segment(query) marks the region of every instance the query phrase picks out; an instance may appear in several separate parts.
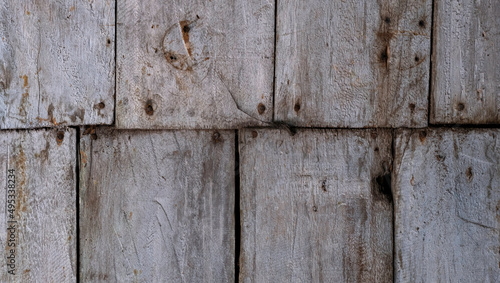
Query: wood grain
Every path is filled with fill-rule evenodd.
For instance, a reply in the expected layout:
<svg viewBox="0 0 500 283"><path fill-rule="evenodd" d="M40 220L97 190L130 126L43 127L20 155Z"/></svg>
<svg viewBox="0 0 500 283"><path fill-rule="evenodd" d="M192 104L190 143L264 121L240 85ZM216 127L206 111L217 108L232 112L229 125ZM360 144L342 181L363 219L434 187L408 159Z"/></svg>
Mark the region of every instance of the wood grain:
<svg viewBox="0 0 500 283"><path fill-rule="evenodd" d="M294 125L308 127L423 127L427 126L431 17L432 11L431 0L410 0L398 1L368 0L326 1L318 0L304 1L284 0L278 1L277 14L276 80L275 88L276 98L275 114L276 120L282 120Z"/></svg>
<svg viewBox="0 0 500 283"><path fill-rule="evenodd" d="M431 106L431 122L442 124L500 124L500 6L498 1L492 0L475 1L471 0L460 1L446 0L437 0L435 4L434 52L432 97Z"/></svg>
<svg viewBox="0 0 500 283"><path fill-rule="evenodd" d="M29 1L3 0L0 4L0 94L0 128L20 128L51 127L59 125L108 124L113 123L114 99L114 1L109 0L95 1L55 1L51 0Z"/></svg>
<svg viewBox="0 0 500 283"><path fill-rule="evenodd" d="M272 102L274 35L274 1L240 0L233 1L223 0L202 1L198 0L181 1L139 0L118 1L117 112L117 128L173 128L177 129L198 128L234 128L250 125L259 125L272 119Z"/></svg>
<svg viewBox="0 0 500 283"><path fill-rule="evenodd" d="M422 131L401 130L397 135L395 145L394 186L395 208L395 256L396 282L500 282L500 219L499 215L500 199L500 131L496 129L451 129L439 128Z"/></svg>
<svg viewBox="0 0 500 283"><path fill-rule="evenodd" d="M282 130L250 129L242 131L240 144L241 206L242 247L240 261L240 282L392 282L392 196L390 192L391 134L388 130L373 131L363 130L302 130L293 136Z"/></svg>
<svg viewBox="0 0 500 283"><path fill-rule="evenodd" d="M234 282L234 237L235 135L233 131L122 131L100 128L96 132L82 131L90 134L82 136L80 156L81 171L80 182L81 280L87 282Z"/></svg>
<svg viewBox="0 0 500 283"><path fill-rule="evenodd" d="M0 195L2 206L0 210L0 233L1 257L0 282L76 282L76 171L76 133L74 129L58 130L12 131L0 131L0 185L4 191ZM16 256L14 266L7 265L13 263L10 258L12 253ZM14 276L8 272L13 269Z"/></svg>

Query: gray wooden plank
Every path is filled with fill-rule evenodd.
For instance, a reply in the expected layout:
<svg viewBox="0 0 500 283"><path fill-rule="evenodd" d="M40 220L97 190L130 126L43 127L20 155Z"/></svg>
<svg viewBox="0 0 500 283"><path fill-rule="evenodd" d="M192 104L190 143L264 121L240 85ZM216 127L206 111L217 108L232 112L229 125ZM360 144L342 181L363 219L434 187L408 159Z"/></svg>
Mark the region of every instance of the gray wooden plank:
<svg viewBox="0 0 500 283"><path fill-rule="evenodd" d="M0 3L0 94L0 128L18 128L51 127L59 125L108 124L113 123L114 101L114 36L115 2L111 0L95 1L56 1L52 0L30 1L4 0Z"/></svg>
<svg viewBox="0 0 500 283"><path fill-rule="evenodd" d="M325 1L321 0L302 1L284 0L278 2L277 17L276 79L275 90L276 95L275 118L298 126L343 127L425 127L427 123L430 52L430 36L432 5L432 0L366 0L362 1L348 0Z"/></svg>
<svg viewBox="0 0 500 283"><path fill-rule="evenodd" d="M172 129L203 128L234 128L251 125L260 125L271 120L273 109L272 101L274 38L274 1L248 0L214 0L208 1L192 0L186 1L162 0L126 0L118 2L117 94L117 128L168 128Z"/></svg>
<svg viewBox="0 0 500 283"><path fill-rule="evenodd" d="M387 130L374 131L362 130L302 130L293 136L282 130L250 129L242 131L240 144L241 206L241 225L242 245L240 261L240 282L392 282L392 196L390 192L390 175L392 134Z"/></svg>
<svg viewBox="0 0 500 283"><path fill-rule="evenodd" d="M442 128L423 131L412 131L406 130L398 132L395 144L394 186L395 210L395 256L396 282L500 282L500 219L499 215L500 201L500 133L499 129L484 129L454 130Z"/></svg>
<svg viewBox="0 0 500 283"><path fill-rule="evenodd" d="M121 131L99 128L94 132L85 130L81 141L80 212L81 279L86 282L232 282L234 278L234 237L235 135L234 131Z"/></svg>
<svg viewBox="0 0 500 283"><path fill-rule="evenodd" d="M0 185L4 190L0 195L2 206L0 210L0 235L1 257L0 282L76 282L76 140L76 133L74 129L58 130L12 131L0 131Z"/></svg>
<svg viewBox="0 0 500 283"><path fill-rule="evenodd" d="M475 1L471 0L458 1L448 0L436 0L435 9L434 48L432 97L431 106L431 123L451 124L455 123L466 124L483 124L500 123L500 6L498 1L492 0Z"/></svg>

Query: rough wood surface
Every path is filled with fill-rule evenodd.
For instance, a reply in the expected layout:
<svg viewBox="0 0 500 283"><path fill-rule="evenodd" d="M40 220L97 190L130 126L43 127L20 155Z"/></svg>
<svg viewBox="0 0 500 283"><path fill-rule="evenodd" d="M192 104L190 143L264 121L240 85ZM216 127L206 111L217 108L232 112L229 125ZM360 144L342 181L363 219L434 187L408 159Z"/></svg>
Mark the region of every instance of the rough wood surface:
<svg viewBox="0 0 500 283"><path fill-rule="evenodd" d="M97 132L85 131L81 144L80 214L81 280L86 282L234 282L234 240L235 133L231 131L119 131L99 128Z"/></svg>
<svg viewBox="0 0 500 283"><path fill-rule="evenodd" d="M44 127L58 125L109 124L113 122L114 96L114 28L115 2L110 0L92 1L56 1L52 0L30 1L2 0L0 7L0 128L23 128Z"/></svg>
<svg viewBox="0 0 500 283"><path fill-rule="evenodd" d="M232 128L250 125L259 125L272 119L272 103L274 36L274 1L246 0L179 1L141 0L126 0L118 2L117 97L117 127L125 128Z"/></svg>
<svg viewBox="0 0 500 283"><path fill-rule="evenodd" d="M431 122L446 124L450 123L473 124L479 124L500 123L500 6L498 1L492 0L475 1L471 0L458 1L452 0L436 0L435 9L434 47L432 100L431 105Z"/></svg>
<svg viewBox="0 0 500 283"><path fill-rule="evenodd" d="M395 144L394 186L395 208L395 258L396 282L500 282L500 215L500 131L496 129L484 129L454 130L441 128L424 131L413 131L405 130L398 133Z"/></svg>
<svg viewBox="0 0 500 283"><path fill-rule="evenodd" d="M249 129L241 133L240 151L242 243L240 262L240 282L392 282L392 199L390 192L390 177L387 177L392 162L391 153L392 140L390 131L346 130L301 130L294 137L281 130Z"/></svg>
<svg viewBox="0 0 500 283"><path fill-rule="evenodd" d="M347 127L363 127L367 126L386 127L423 127L427 126L431 16L432 12L431 0L406 0L400 1L370 0L324 1L320 0L302 1L283 0L278 2L277 16L276 81L275 87L276 99L275 111L277 120L282 120L298 126Z"/></svg>
<svg viewBox="0 0 500 283"><path fill-rule="evenodd" d="M76 171L76 152L75 129L68 130L4 131L0 132L0 184L4 191L0 196L0 202L4 206L0 211L0 243L2 247L0 277L0 282L76 282ZM15 256L15 266L10 266L12 252ZM14 270L14 275L10 274L9 270Z"/></svg>

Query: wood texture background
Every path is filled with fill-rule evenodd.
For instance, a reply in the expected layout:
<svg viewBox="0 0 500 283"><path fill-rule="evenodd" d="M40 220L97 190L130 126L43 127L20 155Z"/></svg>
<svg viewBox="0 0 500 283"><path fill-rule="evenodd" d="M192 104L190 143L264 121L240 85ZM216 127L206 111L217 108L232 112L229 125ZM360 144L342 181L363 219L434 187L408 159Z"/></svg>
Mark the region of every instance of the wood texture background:
<svg viewBox="0 0 500 283"><path fill-rule="evenodd" d="M3 247L0 282L420 282L500 282L500 2L492 0L278 0L72 0L4 1L0 2L0 170L0 182L7 190L0 197L6 208L0 211L0 243ZM19 185L17 275L7 275L8 170L15 168Z"/></svg>
<svg viewBox="0 0 500 283"><path fill-rule="evenodd" d="M113 123L114 95L114 71L115 4L112 0L90 1L53 1L49 0L29 1L3 0L0 5L0 128L24 128L47 127L58 125L109 124Z"/></svg>
<svg viewBox="0 0 500 283"><path fill-rule="evenodd" d="M205 1L195 0L189 1L127 0L118 2L117 101L117 128L183 128L234 128L250 125L263 125L262 121L271 122L273 107L272 102L274 39L274 2L251 0L219 0Z"/></svg>
<svg viewBox="0 0 500 283"><path fill-rule="evenodd" d="M76 162L76 131L72 129L62 130L0 131L0 168L3 175L0 179L1 185L5 192L0 194L0 203L6 204L0 211L0 244L3 248L1 255L0 281L5 282L76 282L77 269L76 262ZM16 243L16 263L15 276L7 273L6 257L11 248L7 245L9 220L7 208L7 169L15 169L16 189L16 205L14 215L17 222Z"/></svg>
<svg viewBox="0 0 500 283"><path fill-rule="evenodd" d="M423 127L427 125L431 22L432 8L432 0L378 1L373 0L359 1L326 1L316 0L302 1L285 0L278 1L276 63L275 106L276 120L282 120L298 126L335 127Z"/></svg>
<svg viewBox="0 0 500 283"><path fill-rule="evenodd" d="M431 106L431 122L441 124L500 124L500 6L498 1L490 0L475 1L471 0L462 1L444 0L437 0L435 5L434 52L432 101Z"/></svg>
<svg viewBox="0 0 500 283"><path fill-rule="evenodd" d="M402 130L397 134L395 145L394 185L395 201L395 258L396 282L500 282L500 239L499 235L500 221L500 131L496 129L474 129L470 130L437 128L421 131Z"/></svg>
<svg viewBox="0 0 500 283"><path fill-rule="evenodd" d="M159 282L232 282L234 278L234 202L235 180L234 171L235 163L235 133L231 131L214 132L210 131L116 131L108 129L98 129L96 141L94 134L84 135L80 144L80 162L81 166L80 187L80 212L81 279L85 282Z"/></svg>
<svg viewBox="0 0 500 283"><path fill-rule="evenodd" d="M302 130L292 137L286 131L247 129L241 132L240 150L241 174L241 229L242 244L240 262L240 282L392 282L392 198L382 193L379 183L386 181L383 176L388 173L392 163L391 152L392 137L390 131L346 130Z"/></svg>

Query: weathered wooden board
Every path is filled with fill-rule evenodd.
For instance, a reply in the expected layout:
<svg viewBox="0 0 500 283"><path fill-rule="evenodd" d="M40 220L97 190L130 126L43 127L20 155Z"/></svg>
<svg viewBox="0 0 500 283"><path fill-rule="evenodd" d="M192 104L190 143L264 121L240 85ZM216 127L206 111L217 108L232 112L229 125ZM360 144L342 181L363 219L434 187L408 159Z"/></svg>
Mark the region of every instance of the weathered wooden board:
<svg viewBox="0 0 500 283"><path fill-rule="evenodd" d="M274 66L274 1L246 0L213 0L209 1L193 0L186 1L134 0L118 1L117 96L117 128L232 128L250 125L262 125L262 121L271 121L273 109L272 97Z"/></svg>
<svg viewBox="0 0 500 283"><path fill-rule="evenodd" d="M365 127L369 126L384 127L425 127L427 123L430 52L430 37L432 6L432 0L404 0L324 1L320 0L300 1L284 0L278 2L277 15L276 81L275 88L276 97L275 118L298 126L349 127Z"/></svg>
<svg viewBox="0 0 500 283"><path fill-rule="evenodd" d="M240 261L240 282L392 282L392 256L392 201L389 172L392 161L391 152L392 137L390 131L346 130L302 130L292 137L286 131L261 129L257 130L242 130L242 139L239 145L241 166L241 225L242 245Z"/></svg>
<svg viewBox="0 0 500 283"><path fill-rule="evenodd" d="M0 210L0 235L1 255L0 282L76 282L76 171L76 132L72 129L60 130L10 131L0 131L0 184L3 190L0 194L0 202L3 206Z"/></svg>
<svg viewBox="0 0 500 283"><path fill-rule="evenodd" d="M113 122L114 102L114 72L115 1L108 0L94 1L79 1L75 0L61 1L48 0L32 1L2 0L0 7L0 128L29 128L42 126L96 124L109 124Z"/></svg>
<svg viewBox="0 0 500 283"><path fill-rule="evenodd" d="M500 6L498 1L492 0L475 1L471 0L458 1L450 0L435 0L434 54L432 78L433 78L431 112L431 123L438 123L447 124L451 123L472 124L479 124L500 123Z"/></svg>
<svg viewBox="0 0 500 283"><path fill-rule="evenodd" d="M395 210L395 258L396 282L500 282L500 190L500 131L496 129L470 130L433 129L425 131L412 131L406 130L398 132L395 144L394 186Z"/></svg>
<svg viewBox="0 0 500 283"><path fill-rule="evenodd" d="M234 247L235 135L234 131L121 131L99 128L95 134L88 130L81 141L80 218L81 279L85 282L109 281L126 282L234 282Z"/></svg>

